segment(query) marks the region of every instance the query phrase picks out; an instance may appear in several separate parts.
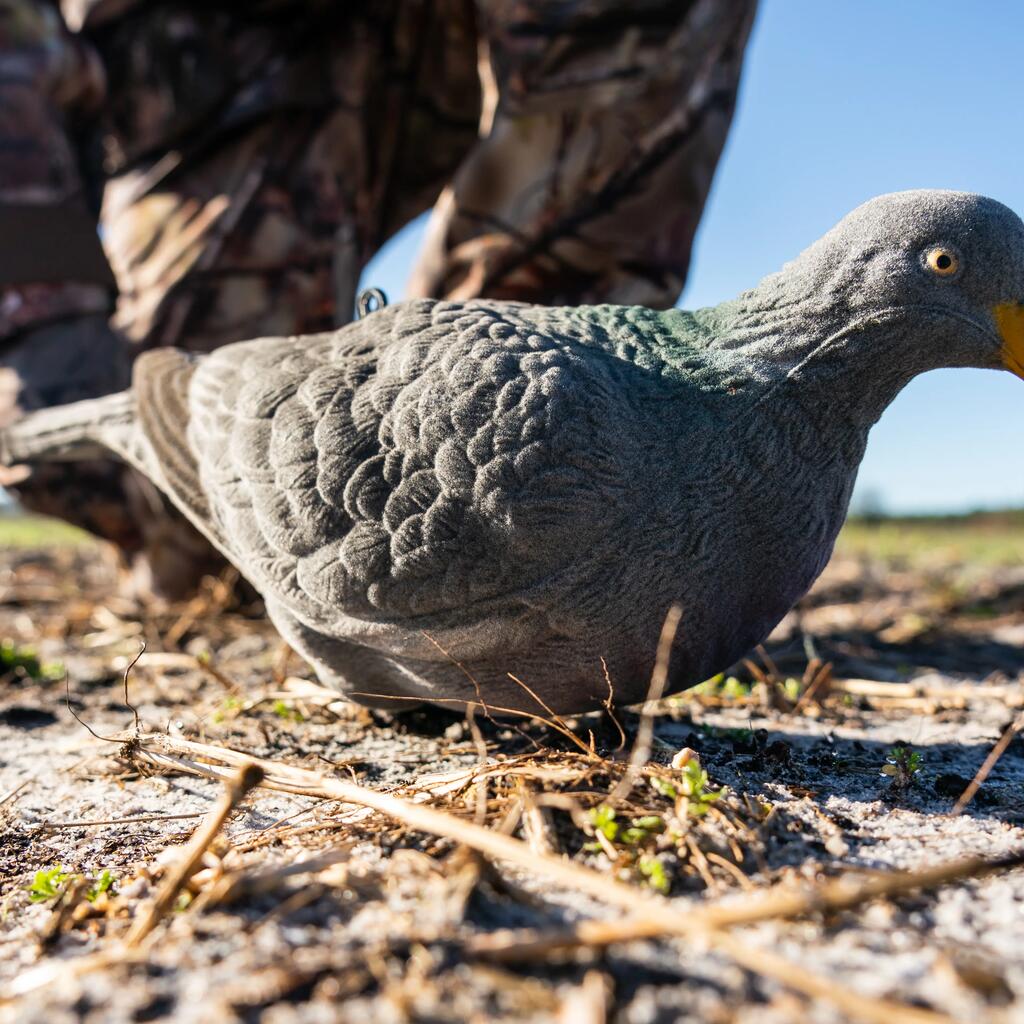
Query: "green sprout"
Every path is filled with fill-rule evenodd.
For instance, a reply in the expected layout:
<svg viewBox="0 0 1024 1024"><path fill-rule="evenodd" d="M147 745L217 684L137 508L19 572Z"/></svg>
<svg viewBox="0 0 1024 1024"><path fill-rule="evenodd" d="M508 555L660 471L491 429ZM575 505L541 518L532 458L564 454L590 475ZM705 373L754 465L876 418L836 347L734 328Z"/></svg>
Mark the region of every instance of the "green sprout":
<svg viewBox="0 0 1024 1024"><path fill-rule="evenodd" d="M780 685L781 691L788 701L795 704L799 701L802 690L802 684L800 680L792 677L788 677Z"/></svg>
<svg viewBox="0 0 1024 1024"><path fill-rule="evenodd" d="M654 856L644 855L637 862L637 869L644 878L647 885L663 895L668 895L671 885L663 864L661 860Z"/></svg>
<svg viewBox="0 0 1024 1024"><path fill-rule="evenodd" d="M60 866L53 867L36 871L34 878L27 891L31 902L36 903L45 902L60 896L64 886L71 875Z"/></svg>
<svg viewBox="0 0 1024 1024"><path fill-rule="evenodd" d="M751 691L750 685L733 676L726 677L724 673L720 673L692 688L690 692L697 695L735 700L750 696Z"/></svg>
<svg viewBox="0 0 1024 1024"><path fill-rule="evenodd" d="M659 794L675 801L686 800L685 814L701 817L707 813L713 803L722 798L728 790L724 787L717 790L708 789L709 779L708 773L702 767L698 757L694 756L684 764L678 767L679 777L677 782L655 775L649 778L650 784Z"/></svg>
<svg viewBox="0 0 1024 1024"><path fill-rule="evenodd" d="M69 880L76 877L61 866L53 866L49 868L36 871L32 882L27 889L30 901L34 903L46 902L61 896ZM105 868L93 879L92 883L85 893L85 899L94 903L102 893L116 890L117 878L110 870Z"/></svg>
<svg viewBox="0 0 1024 1024"><path fill-rule="evenodd" d="M607 839L613 843L617 840L621 827L616 820L617 814L613 807L602 804L591 809L588 815L589 821L595 832L599 832Z"/></svg>
<svg viewBox="0 0 1024 1024"><path fill-rule="evenodd" d="M724 679L724 673L720 673L690 688L689 694L704 696L713 696L717 694Z"/></svg>
<svg viewBox="0 0 1024 1024"><path fill-rule="evenodd" d="M677 788L671 781L660 776L654 775L649 780L652 787L659 794L673 800L677 799L679 795Z"/></svg>
<svg viewBox="0 0 1024 1024"><path fill-rule="evenodd" d="M686 800L686 814L699 817L707 813L713 804L724 796L727 791L725 787L716 790L708 789L709 779L707 771L703 769L698 758L694 757L683 766L680 772L680 781L678 787L679 796Z"/></svg>
<svg viewBox="0 0 1024 1024"><path fill-rule="evenodd" d="M633 819L631 826L621 831L621 841L628 845L635 846L645 844L650 838L665 831L665 821L660 815L648 815Z"/></svg>
<svg viewBox="0 0 1024 1024"><path fill-rule="evenodd" d="M34 647L16 645L12 639L5 639L0 642L0 675L13 674L16 678L42 681L60 679L64 673L64 666L60 661L41 662Z"/></svg>
<svg viewBox="0 0 1024 1024"><path fill-rule="evenodd" d="M212 720L216 723L222 723L232 712L236 711L242 707L242 702L240 698L233 696L228 696L222 702L218 710L213 713Z"/></svg>
<svg viewBox="0 0 1024 1024"><path fill-rule="evenodd" d="M586 843L584 849L593 853L605 853L618 869L642 884L664 895L670 891L672 883L664 857L688 842L685 825L681 819L703 816L728 790L710 788L708 773L702 769L699 758L693 750L685 748L676 754L670 771L647 775L647 780L656 793L674 803L674 813L649 813L629 818L609 804L600 804L588 810L586 824L596 841Z"/></svg>
<svg viewBox="0 0 1024 1024"><path fill-rule="evenodd" d="M292 707L282 699L278 699L273 704L271 710L278 717L286 721L290 721L296 723L300 723L304 721L304 717L298 709Z"/></svg>
<svg viewBox="0 0 1024 1024"><path fill-rule="evenodd" d="M617 812L608 805L603 804L591 809L588 815L589 822L594 831L599 833L611 844L619 843L629 847L645 845L651 838L665 831L665 821L660 815L648 815L633 819L625 826L617 820ZM588 848L596 852L603 848L599 843L588 844Z"/></svg>
<svg viewBox="0 0 1024 1024"><path fill-rule="evenodd" d="M914 784L923 767L923 760L919 753L903 746L897 746L890 749L887 754L885 763L880 770L881 774L890 778L894 787L899 790L905 790Z"/></svg>
<svg viewBox="0 0 1024 1024"><path fill-rule="evenodd" d="M743 682L738 678L734 676L729 676L724 681L721 687L721 695L728 699L741 699L750 695L751 691L750 685Z"/></svg>
<svg viewBox="0 0 1024 1024"><path fill-rule="evenodd" d="M109 891L115 893L117 885L117 879L109 869L104 868L87 891L84 897L90 902L95 902L100 895Z"/></svg>

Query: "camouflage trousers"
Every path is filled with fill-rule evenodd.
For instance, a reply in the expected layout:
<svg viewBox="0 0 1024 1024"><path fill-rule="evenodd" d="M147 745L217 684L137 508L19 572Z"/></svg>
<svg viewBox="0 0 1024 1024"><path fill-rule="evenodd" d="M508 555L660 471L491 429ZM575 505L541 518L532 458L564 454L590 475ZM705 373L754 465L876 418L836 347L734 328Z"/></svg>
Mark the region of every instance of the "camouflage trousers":
<svg viewBox="0 0 1024 1024"><path fill-rule="evenodd" d="M0 396L0 415L122 386L126 364L141 349L170 344L201 352L246 337L319 331L349 320L361 270L381 245L408 221L433 206L425 242L410 276L409 294L465 298L487 296L557 304L615 302L670 306L685 282L692 242L731 119L754 0L354 0L258 0L249 4L86 0L0 0L0 362L16 379ZM194 579L193 559L160 557L153 544L174 545L183 528L139 528L139 502L125 495L121 524L101 526L79 496L61 507L78 467L37 475L19 485L25 503L79 520L153 562L178 564L183 587ZM43 345L41 330L68 353L45 367L25 355ZM122 471L107 468L106 507L116 507ZM111 314L102 344L96 338L95 317ZM95 239L98 223L111 273ZM148 516L167 518L150 500Z"/></svg>

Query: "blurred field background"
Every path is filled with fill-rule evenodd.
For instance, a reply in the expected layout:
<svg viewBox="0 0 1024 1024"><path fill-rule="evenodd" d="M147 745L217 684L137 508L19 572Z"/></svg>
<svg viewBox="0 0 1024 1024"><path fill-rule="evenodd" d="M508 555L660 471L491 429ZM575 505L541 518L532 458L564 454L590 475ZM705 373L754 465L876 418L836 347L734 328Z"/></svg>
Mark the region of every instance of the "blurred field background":
<svg viewBox="0 0 1024 1024"><path fill-rule="evenodd" d="M905 562L914 565L977 563L985 565L1024 565L1024 509L977 512L960 516L927 515L896 517L851 517L841 533L836 550L839 555L873 556L896 563Z"/></svg>

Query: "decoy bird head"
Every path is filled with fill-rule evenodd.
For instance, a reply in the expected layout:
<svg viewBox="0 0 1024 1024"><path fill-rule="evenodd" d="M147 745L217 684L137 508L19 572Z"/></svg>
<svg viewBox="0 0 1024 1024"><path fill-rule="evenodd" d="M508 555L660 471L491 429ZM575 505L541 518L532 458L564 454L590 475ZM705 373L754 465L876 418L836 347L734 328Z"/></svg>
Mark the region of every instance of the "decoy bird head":
<svg viewBox="0 0 1024 1024"><path fill-rule="evenodd" d="M797 380L841 383L854 389L857 382L878 388L871 414L874 418L902 386L918 373L941 367L1006 368L1024 379L1024 222L1011 210L994 200L974 194L939 190L916 190L883 195L861 205L793 261L732 303L732 337L725 345L760 364L763 375Z"/></svg>

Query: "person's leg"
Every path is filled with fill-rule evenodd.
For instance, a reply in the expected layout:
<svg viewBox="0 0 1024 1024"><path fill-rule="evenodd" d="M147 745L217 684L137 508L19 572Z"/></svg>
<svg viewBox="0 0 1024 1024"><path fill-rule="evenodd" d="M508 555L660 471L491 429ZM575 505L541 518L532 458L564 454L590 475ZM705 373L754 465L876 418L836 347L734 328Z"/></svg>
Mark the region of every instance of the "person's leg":
<svg viewBox="0 0 1024 1024"><path fill-rule="evenodd" d="M472 5L463 0L379 0L371 5L297 2L268 5L139 4L113 22L84 26L108 68L111 97L105 118L109 173L102 215L105 242L122 291L115 322L141 348L170 344L201 352L247 337L314 333L351 320L357 284L365 263L396 229L429 207L475 140L479 101Z"/></svg>
<svg viewBox="0 0 1024 1024"><path fill-rule="evenodd" d="M743 54L754 10L754 0L725 0L713 5L663 0L635 4L598 0L551 4L541 0L478 0L485 95L481 137L436 208L410 289L414 295L462 298L485 296L560 305L606 302L668 307L676 301L686 276L692 242L732 116Z"/></svg>
<svg viewBox="0 0 1024 1024"><path fill-rule="evenodd" d="M108 174L102 214L103 235L121 289L115 321L135 351L166 344L202 352L249 337L314 333L351 320L359 276L366 261L394 230L428 206L474 140L479 101L471 6L460 0L445 0L429 5L385 0L373 5L279 4L268 12L180 4L138 5L108 20L86 21L83 30L102 56L110 84L103 122ZM141 480L128 489L144 523L144 555L138 568L160 593L179 593L214 561L207 543Z"/></svg>

